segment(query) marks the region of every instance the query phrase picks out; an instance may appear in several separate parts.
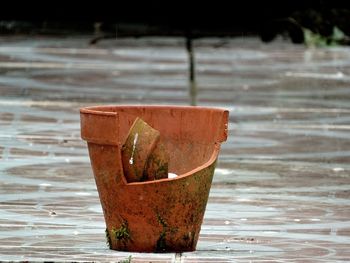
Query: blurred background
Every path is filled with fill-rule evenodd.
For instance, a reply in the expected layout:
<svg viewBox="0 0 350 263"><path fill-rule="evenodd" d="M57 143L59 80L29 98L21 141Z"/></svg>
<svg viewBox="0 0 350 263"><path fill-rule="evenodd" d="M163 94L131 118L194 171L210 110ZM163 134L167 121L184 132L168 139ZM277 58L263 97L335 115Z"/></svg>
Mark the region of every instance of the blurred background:
<svg viewBox="0 0 350 263"><path fill-rule="evenodd" d="M94 34L98 37L148 36L152 35L163 36L177 36L190 35L194 37L213 36L236 36L257 35L264 41L268 42L272 40L278 35L288 38L294 43L305 43L305 34L312 34L319 42L334 43L349 43L350 26L348 20L350 14L349 5L344 1L316 0L276 1L268 0L266 1L242 1L235 3L228 1L221 1L202 3L179 1L135 1L97 1L86 2L56 1L26 1L20 4L16 2L9 2L0 10L0 34L18 33L31 34L66 34L79 33ZM306 41L310 41L308 35Z"/></svg>

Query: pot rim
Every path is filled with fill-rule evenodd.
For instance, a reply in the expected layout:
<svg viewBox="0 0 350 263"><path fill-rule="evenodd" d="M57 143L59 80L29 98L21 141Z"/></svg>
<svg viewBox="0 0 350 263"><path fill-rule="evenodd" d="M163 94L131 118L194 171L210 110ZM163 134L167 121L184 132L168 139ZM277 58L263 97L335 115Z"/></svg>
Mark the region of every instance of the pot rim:
<svg viewBox="0 0 350 263"><path fill-rule="evenodd" d="M166 183L177 180L182 180L208 167L214 163L217 159L219 154L221 142L226 140L227 136L227 120L229 111L223 108L195 106L179 105L132 105L127 104L123 105L112 105L90 106L80 108L80 113L85 114L89 114L103 116L116 117L118 116L118 112L111 111L111 109L129 109L141 108L150 109L172 109L193 110L198 111L207 110L219 112L224 113L226 121L225 128L226 132L224 137L217 141L213 141L213 151L209 159L201 165L185 173L181 174L174 178L167 178L159 179L151 181L135 182L127 182L123 170L120 182L125 186L137 186L155 184L159 184Z"/></svg>
<svg viewBox="0 0 350 263"><path fill-rule="evenodd" d="M164 109L168 108L169 109L173 108L174 109L180 109L201 110L210 110L223 112L228 113L228 110L227 110L223 108L214 107L198 106L176 105L133 105L129 104L121 105L116 105L110 104L112 105L90 106L80 108L80 113L87 113L91 114L109 116L114 116L119 114L116 112L103 110L106 109L114 108L118 109L133 108Z"/></svg>

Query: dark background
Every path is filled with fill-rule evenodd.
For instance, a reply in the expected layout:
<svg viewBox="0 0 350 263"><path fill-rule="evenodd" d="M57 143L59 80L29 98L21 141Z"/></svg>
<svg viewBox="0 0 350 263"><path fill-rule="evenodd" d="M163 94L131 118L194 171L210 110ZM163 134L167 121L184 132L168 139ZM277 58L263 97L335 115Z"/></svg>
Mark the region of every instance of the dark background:
<svg viewBox="0 0 350 263"><path fill-rule="evenodd" d="M193 37L210 36L228 36L259 35L264 41L270 41L278 34L287 34L294 42L299 43L303 41L302 28L308 28L315 32L325 36L331 35L335 25L348 35L350 35L350 13L347 1L236 1L232 1L187 2L177 1L145 1L139 2L129 1L27 1L22 3L14 2L8 3L0 9L0 34L23 33L42 34L93 33L106 36L118 34L118 36L169 35L189 35Z"/></svg>

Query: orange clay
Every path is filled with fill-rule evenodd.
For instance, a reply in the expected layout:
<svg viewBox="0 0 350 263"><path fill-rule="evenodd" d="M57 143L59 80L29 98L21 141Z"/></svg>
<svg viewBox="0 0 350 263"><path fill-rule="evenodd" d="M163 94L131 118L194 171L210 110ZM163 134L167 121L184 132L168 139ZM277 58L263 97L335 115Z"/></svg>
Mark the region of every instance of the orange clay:
<svg viewBox="0 0 350 263"><path fill-rule="evenodd" d="M81 109L81 134L83 139L87 141L91 163L104 214L107 227L106 233L111 249L127 251L148 252L179 252L195 250L207 202L216 163L220 148L220 144L227 139L228 110L198 107L164 106L98 106ZM177 174L177 178L128 183L124 175L121 149L128 136L129 131L137 116L143 120L160 133L160 139L169 158L168 171Z"/></svg>
<svg viewBox="0 0 350 263"><path fill-rule="evenodd" d="M122 147L121 153L123 166L124 175L128 183L129 182L136 182L159 179L168 177L168 156L164 146L160 143L160 133L139 118L137 117L129 131L126 141Z"/></svg>

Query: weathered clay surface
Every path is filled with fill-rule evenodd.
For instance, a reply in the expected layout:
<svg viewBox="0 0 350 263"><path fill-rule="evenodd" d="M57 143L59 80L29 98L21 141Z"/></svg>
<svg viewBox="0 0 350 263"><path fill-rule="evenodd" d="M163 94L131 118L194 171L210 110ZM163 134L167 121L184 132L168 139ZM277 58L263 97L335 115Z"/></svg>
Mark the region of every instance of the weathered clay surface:
<svg viewBox="0 0 350 263"><path fill-rule="evenodd" d="M163 144L160 140L160 135L159 131L155 130L141 119L137 117L134 122L129 131L126 140L121 149L121 156L124 175L128 183L129 182L138 182L159 179L168 177L168 169L169 157Z"/></svg>
<svg viewBox="0 0 350 263"><path fill-rule="evenodd" d="M105 217L110 245L111 249L141 252L182 252L195 250L206 206L215 167L215 163L220 149L220 143L226 140L227 130L228 112L224 110L198 107L160 106L102 106L81 109L81 128L82 138L87 140L91 162ZM171 172L178 174L177 178L151 181L128 183L124 173L123 164L131 159L132 153L126 154L123 162L123 138L127 137L126 141L127 149L132 149L136 134L141 134L146 130L149 135L148 139L140 137L141 153L135 156L135 163L144 162L141 166L145 166L144 158L153 150L153 143L157 142L160 133L165 144L179 141L176 152L169 147L164 149L172 162L177 163L178 167L173 166ZM95 119L104 127L111 127L110 122L116 125L115 134L103 129L91 131L90 127L95 126ZM137 118L143 119L160 132L146 126L144 122ZM187 154L185 162L178 163L177 159L183 160L183 154ZM99 116L106 123L100 123ZM205 144L206 148L196 146ZM188 153L188 144L192 151ZM139 175L143 169L139 168Z"/></svg>

